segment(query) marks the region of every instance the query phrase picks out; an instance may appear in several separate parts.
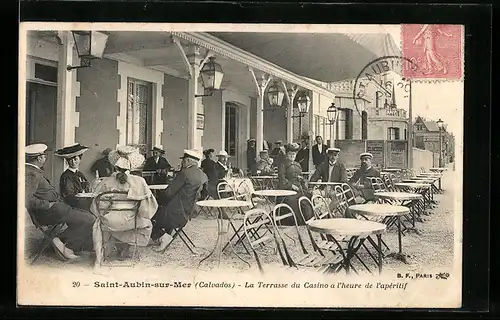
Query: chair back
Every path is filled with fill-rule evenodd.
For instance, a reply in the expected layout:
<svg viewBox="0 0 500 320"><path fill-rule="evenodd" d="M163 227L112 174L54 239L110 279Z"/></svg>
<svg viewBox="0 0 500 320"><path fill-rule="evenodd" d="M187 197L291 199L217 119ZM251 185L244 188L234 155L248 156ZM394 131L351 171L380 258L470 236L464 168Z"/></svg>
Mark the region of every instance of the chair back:
<svg viewBox="0 0 500 320"><path fill-rule="evenodd" d="M234 190L229 183L225 181L222 181L218 183L217 188L217 194L219 199L234 199L236 198L236 194Z"/></svg>
<svg viewBox="0 0 500 320"><path fill-rule="evenodd" d="M126 191L106 191L99 194L95 199L98 215L102 217L111 211L126 211L128 212L133 211L137 214L141 201L127 198L128 192Z"/></svg>
<svg viewBox="0 0 500 320"><path fill-rule="evenodd" d="M278 232L283 239L282 231L278 228L282 226L282 221L288 218L293 217L294 226L293 226L297 234L298 239L304 254L307 254L307 251L305 247L299 230L296 216L292 208L288 205L284 203L280 203L275 205L272 212L272 217L275 224ZM283 241L283 246L285 247L285 251L287 251L285 243Z"/></svg>
<svg viewBox="0 0 500 320"><path fill-rule="evenodd" d="M280 258L283 265L288 265L278 239L279 235L272 219L267 212L259 208L254 208L246 212L243 219L243 224L245 236L249 242L260 272L263 273L263 268L257 250L266 243L273 243L276 251ZM257 231L264 226L267 230L262 235Z"/></svg>
<svg viewBox="0 0 500 320"><path fill-rule="evenodd" d="M383 180L379 177L367 177L369 180L374 191L375 192L383 192L387 191L387 188Z"/></svg>
<svg viewBox="0 0 500 320"><path fill-rule="evenodd" d="M394 184L396 180L396 176L397 175L393 174L382 175L382 179L385 184L387 191L395 191L395 189Z"/></svg>
<svg viewBox="0 0 500 320"><path fill-rule="evenodd" d="M313 195L310 201L313 207L313 211L316 219L333 218L334 216L331 211L328 201L323 196L319 195Z"/></svg>
<svg viewBox="0 0 500 320"><path fill-rule="evenodd" d="M301 215L303 220L306 222L306 226L307 230L311 243L312 246L314 250L321 253L321 249L318 246L313 236L309 226L308 223L317 219L318 213L317 213L311 200L305 196L301 196L298 201L299 211ZM306 217L304 216L302 207L303 205L309 207L314 212L314 216L306 220Z"/></svg>
<svg viewBox="0 0 500 320"><path fill-rule="evenodd" d="M235 189L236 198L237 200L241 200L254 203L253 202L252 198L252 194L253 184L252 187L248 183L252 183L249 178L248 180L244 179L246 180L241 181L236 190Z"/></svg>

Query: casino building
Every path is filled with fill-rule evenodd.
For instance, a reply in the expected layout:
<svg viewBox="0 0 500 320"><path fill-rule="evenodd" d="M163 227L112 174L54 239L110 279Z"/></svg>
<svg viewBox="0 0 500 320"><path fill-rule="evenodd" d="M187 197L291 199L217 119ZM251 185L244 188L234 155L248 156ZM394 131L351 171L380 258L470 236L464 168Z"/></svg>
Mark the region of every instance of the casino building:
<svg viewBox="0 0 500 320"><path fill-rule="evenodd" d="M313 146L315 135L321 135L326 140L353 140L370 138L365 135L371 113L365 106L365 99L353 99L353 91L335 87L332 83L356 78L365 65L379 57L398 54L397 47L389 34L381 33L363 34L325 33L189 32L152 30L138 31L131 27L130 31L88 30L75 32L67 30L59 31L42 30L22 32L20 41L26 43L27 53L21 57L21 72L26 71L26 81L21 83L21 90L26 92L26 144L40 142L49 145L49 154L45 170L49 179L56 181L64 169L64 163L50 152L73 143L78 142L91 148L82 160L81 170L90 177L90 167L105 148L113 148L119 144L137 145L144 153L156 146L164 148L167 159L175 166L184 148L227 150L235 167L246 168L246 140L256 138L258 150L263 148L264 141L296 141L306 137ZM330 125L328 109L335 103L337 120Z"/></svg>

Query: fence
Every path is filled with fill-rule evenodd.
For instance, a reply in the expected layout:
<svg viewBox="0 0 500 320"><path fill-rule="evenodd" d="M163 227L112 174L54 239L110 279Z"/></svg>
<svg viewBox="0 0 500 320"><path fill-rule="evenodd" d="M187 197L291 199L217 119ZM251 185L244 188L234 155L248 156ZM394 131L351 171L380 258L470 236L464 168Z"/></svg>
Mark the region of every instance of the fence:
<svg viewBox="0 0 500 320"><path fill-rule="evenodd" d="M407 157L408 149L406 140L336 140L335 143L335 147L340 148L341 152L339 156L340 161L344 162L346 166L351 167L359 166L360 162L359 155L364 152L370 152L373 156L372 163L375 167L382 168L407 168Z"/></svg>

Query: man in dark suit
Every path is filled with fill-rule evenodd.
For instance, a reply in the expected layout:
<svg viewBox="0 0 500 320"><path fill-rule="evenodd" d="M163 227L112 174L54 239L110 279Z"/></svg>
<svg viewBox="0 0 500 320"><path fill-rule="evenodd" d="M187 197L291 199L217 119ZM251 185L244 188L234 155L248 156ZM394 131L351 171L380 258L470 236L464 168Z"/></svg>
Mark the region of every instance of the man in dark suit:
<svg viewBox="0 0 500 320"><path fill-rule="evenodd" d="M248 145L247 152L247 167L249 171L250 171L252 175L256 175L257 167L257 161L256 144L256 140L252 138L247 141Z"/></svg>
<svg viewBox="0 0 500 320"><path fill-rule="evenodd" d="M353 189L356 195L362 197L366 201L371 201L375 200L373 188L370 181L367 177L380 177L380 172L373 167L371 161L374 156L370 153L362 153L360 156L361 168L357 170L349 181L349 183Z"/></svg>
<svg viewBox="0 0 500 320"><path fill-rule="evenodd" d="M184 150L184 155L181 157L182 161L181 165L182 169L178 172L173 180L166 190L159 192L157 196L163 205L157 212L152 219L153 225L153 229L151 237L153 241L159 242L159 246L154 250L163 252L172 239L172 233L174 229L184 227L190 219L192 213L194 212L195 202L198 198L203 186L209 180L203 171L197 166L201 158L197 151L191 150Z"/></svg>
<svg viewBox="0 0 500 320"><path fill-rule="evenodd" d="M340 182L345 183L348 181L347 176L346 169L344 164L338 160L340 149L336 148L328 148L326 152L327 156L326 160L317 167L315 171L310 180L312 182L317 182L320 178L322 182Z"/></svg>
<svg viewBox="0 0 500 320"><path fill-rule="evenodd" d="M282 142L283 141L279 140L275 142L275 146L270 155L270 156L273 160L273 167L279 167L281 163L285 162L286 156L285 147L284 147Z"/></svg>
<svg viewBox="0 0 500 320"><path fill-rule="evenodd" d="M46 154L47 146L43 144L34 144L25 147L26 162L25 169L25 206L29 213L34 215L37 221L42 225L49 225L62 223L66 223L67 229L57 238L53 238L53 243L59 250L66 259L73 260L79 258L74 252L88 251L92 250L93 246L92 239L92 229L95 218L89 211L73 208L64 202L50 182L44 175L43 166L46 161Z"/></svg>
<svg viewBox="0 0 500 320"><path fill-rule="evenodd" d="M97 178L101 178L108 177L114 172L114 168L109 161L108 157L109 153L113 150L111 148L107 148L103 150L103 157L99 159L93 164L91 168L92 174L95 174L96 179Z"/></svg>
<svg viewBox="0 0 500 320"><path fill-rule="evenodd" d="M325 161L327 147L328 146L323 143L323 140L321 136L316 136L316 143L312 148L313 164L314 164L316 168L322 163Z"/></svg>
<svg viewBox="0 0 500 320"><path fill-rule="evenodd" d="M142 171L155 171L155 173L152 177L148 176L144 178L148 184L165 184L167 181L167 171L172 168L167 159L163 157L165 151L155 146L152 150L152 156L146 160Z"/></svg>
<svg viewBox="0 0 500 320"><path fill-rule="evenodd" d="M225 150L221 150L217 155L217 161L214 165L213 170L213 175L209 176L209 180L207 186L207 190L210 196L215 199L218 199L217 188L218 183L220 182L227 176L230 169L228 162L229 155Z"/></svg>
<svg viewBox="0 0 500 320"><path fill-rule="evenodd" d="M309 152L308 141L303 139L302 143L302 147L298 152L295 161L299 163L301 166L303 172L308 172L309 162Z"/></svg>

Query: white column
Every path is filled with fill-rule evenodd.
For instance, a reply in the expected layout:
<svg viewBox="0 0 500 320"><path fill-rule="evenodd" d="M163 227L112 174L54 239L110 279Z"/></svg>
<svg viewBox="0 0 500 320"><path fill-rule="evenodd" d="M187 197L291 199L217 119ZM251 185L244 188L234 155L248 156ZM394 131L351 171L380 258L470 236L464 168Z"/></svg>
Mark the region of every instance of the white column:
<svg viewBox="0 0 500 320"><path fill-rule="evenodd" d="M293 102L296 94L299 88L295 85L288 85L283 81L282 80L282 85L285 92L285 97L287 101L288 105L286 118L287 122L286 137L288 143L292 143L293 141Z"/></svg>
<svg viewBox="0 0 500 320"><path fill-rule="evenodd" d="M78 69L67 70L67 66L75 66L80 64L79 59L74 54L74 41L70 31L64 31L57 34L63 43L59 47L58 73L57 86L57 103L56 126L56 148L59 149L75 142L75 129L79 124L79 113L76 112L76 97L79 96L79 84L76 80L76 76ZM67 165L62 159L55 157L54 170L54 176L57 177L65 170Z"/></svg>
<svg viewBox="0 0 500 320"><path fill-rule="evenodd" d="M202 88L199 83L199 79L200 65L203 59L200 54L200 48L195 45L190 45L188 48L187 57L189 65L191 76L188 82L188 103L187 122L188 134L187 149L196 149L201 151L201 141L199 138L196 127L198 109L198 105L203 97L196 97L196 96Z"/></svg>
<svg viewBox="0 0 500 320"><path fill-rule="evenodd" d="M263 117L264 103L265 91L269 83L273 76L262 73L260 77L257 77L253 69L249 67L249 70L256 86L257 95L257 99L256 134L256 148L257 156L263 148L263 133L264 129Z"/></svg>
<svg viewBox="0 0 500 320"><path fill-rule="evenodd" d="M312 146L313 146L315 142L314 141L316 134L315 135L314 120L314 115L315 105L319 103L319 95L318 95L313 92L309 91L308 94L311 100L311 102L310 107L308 112L309 132L309 171L311 171L315 169L313 161L312 150Z"/></svg>

